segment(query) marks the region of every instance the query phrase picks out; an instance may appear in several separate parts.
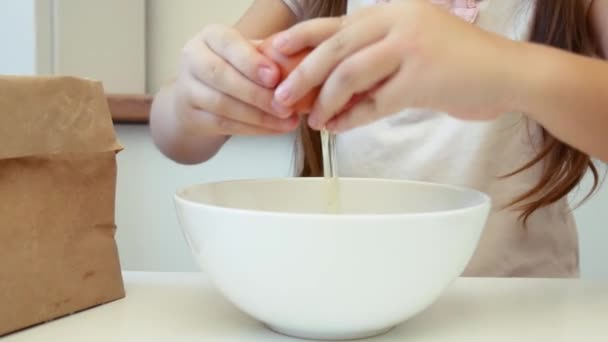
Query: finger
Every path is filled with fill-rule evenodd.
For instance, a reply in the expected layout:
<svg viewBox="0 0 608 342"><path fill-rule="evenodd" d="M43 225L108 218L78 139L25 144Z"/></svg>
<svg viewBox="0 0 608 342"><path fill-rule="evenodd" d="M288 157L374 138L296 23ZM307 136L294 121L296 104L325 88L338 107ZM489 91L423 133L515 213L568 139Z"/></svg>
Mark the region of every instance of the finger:
<svg viewBox="0 0 608 342"><path fill-rule="evenodd" d="M345 58L349 55L370 44L382 38L386 35L387 30L386 26L378 23L375 17L361 20L355 24L346 27L341 30L325 41L310 53L288 76L285 81L280 84L275 93L275 100L280 103L286 106L291 106L317 86L320 86L327 78L333 69Z"/></svg>
<svg viewBox="0 0 608 342"><path fill-rule="evenodd" d="M309 125L315 129L320 129L335 115L344 109L347 104L355 95L368 92L399 69L401 58L397 45L386 39L363 49L344 60L331 74L323 86L309 117Z"/></svg>
<svg viewBox="0 0 608 342"><path fill-rule="evenodd" d="M380 87L366 95L364 99L360 101L350 109L331 119L325 126L329 131L336 132L343 132L358 127L366 125L387 116L398 112L404 108L404 104L408 100L403 98L407 96L399 85L402 81L399 74L396 74L383 82ZM394 101L397 97L400 101Z"/></svg>
<svg viewBox="0 0 608 342"><path fill-rule="evenodd" d="M210 49L226 61L242 74L250 80L262 86L274 89L279 81L280 77L280 72L276 65L272 61L257 50L255 44L245 38L237 31L233 29L227 29L222 26L210 26L207 30L205 37L205 42Z"/></svg>
<svg viewBox="0 0 608 342"><path fill-rule="evenodd" d="M219 91L268 113L272 113L280 117L289 117L293 111L285 106L273 105L273 94L272 90L262 87L246 78L220 57L208 50L203 50L202 55L199 59L192 64L190 72L199 81Z"/></svg>
<svg viewBox="0 0 608 342"><path fill-rule="evenodd" d="M342 18L319 18L317 19L307 20L293 26L291 28L276 35L273 39L272 46L281 53L287 56L294 54L308 48L317 46L337 32L340 28L342 24Z"/></svg>
<svg viewBox="0 0 608 342"><path fill-rule="evenodd" d="M377 105L374 99L367 97L348 111L337 116L328 122L325 127L328 131L336 133L341 133L352 129L356 127L364 126L376 120L378 116L377 110Z"/></svg>
<svg viewBox="0 0 608 342"><path fill-rule="evenodd" d="M284 131L275 130L264 127L252 125L226 117L213 114L202 110L194 111L194 114L199 122L202 122L205 128L216 134L231 136L242 136L265 135L276 135L285 134Z"/></svg>
<svg viewBox="0 0 608 342"><path fill-rule="evenodd" d="M378 12L378 6L372 6L356 10L347 16L337 17L330 17L320 18L304 21L291 27L291 28L276 35L273 39L273 47L283 54L288 56L299 52L307 48L312 48L316 47L344 27L356 22L362 18L368 17L372 14Z"/></svg>
<svg viewBox="0 0 608 342"><path fill-rule="evenodd" d="M210 123L215 127L223 130L234 125L229 121L236 121L247 125L265 129L270 131L287 132L295 129L298 123L298 119L294 116L284 119L278 118L259 109L209 87L192 79L188 87L189 95L189 100L192 107L216 114L215 122Z"/></svg>

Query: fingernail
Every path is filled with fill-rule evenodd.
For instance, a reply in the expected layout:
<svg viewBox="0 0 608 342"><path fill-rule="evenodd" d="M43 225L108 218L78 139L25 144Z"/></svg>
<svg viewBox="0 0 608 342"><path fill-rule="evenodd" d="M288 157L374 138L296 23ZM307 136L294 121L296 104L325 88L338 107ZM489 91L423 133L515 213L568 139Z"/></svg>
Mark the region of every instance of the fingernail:
<svg viewBox="0 0 608 342"><path fill-rule="evenodd" d="M285 34L279 34L274 38L272 43L273 47L277 49L281 49L287 46L288 40L287 35Z"/></svg>
<svg viewBox="0 0 608 342"><path fill-rule="evenodd" d="M289 108L285 106L274 100L272 100L271 105L272 107L276 112L278 114L282 117L289 117L292 113L292 109Z"/></svg>
<svg viewBox="0 0 608 342"><path fill-rule="evenodd" d="M261 82L270 87L274 86L276 81L275 78L275 73L270 67L266 66L262 66L258 71L258 75L261 81Z"/></svg>
<svg viewBox="0 0 608 342"><path fill-rule="evenodd" d="M291 96L291 87L289 83L288 82L284 82L276 89L275 94L275 98L276 100L284 105L289 105L289 101Z"/></svg>

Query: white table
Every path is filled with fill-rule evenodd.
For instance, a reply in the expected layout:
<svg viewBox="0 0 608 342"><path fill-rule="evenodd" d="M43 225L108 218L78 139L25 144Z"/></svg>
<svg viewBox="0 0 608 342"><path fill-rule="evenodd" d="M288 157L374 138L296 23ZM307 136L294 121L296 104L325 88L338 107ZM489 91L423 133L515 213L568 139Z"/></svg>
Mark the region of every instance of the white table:
<svg viewBox="0 0 608 342"><path fill-rule="evenodd" d="M608 282L586 282L577 280L501 279L459 279L433 306L412 320L396 328L387 334L370 340L379 342L406 341L444 342L451 341L475 342L479 341L512 342L608 341ZM4 342L68 341L215 341L289 342L298 340L273 333L240 312L222 298L211 286L206 276L201 273L150 273L124 272L127 298L7 336Z"/></svg>

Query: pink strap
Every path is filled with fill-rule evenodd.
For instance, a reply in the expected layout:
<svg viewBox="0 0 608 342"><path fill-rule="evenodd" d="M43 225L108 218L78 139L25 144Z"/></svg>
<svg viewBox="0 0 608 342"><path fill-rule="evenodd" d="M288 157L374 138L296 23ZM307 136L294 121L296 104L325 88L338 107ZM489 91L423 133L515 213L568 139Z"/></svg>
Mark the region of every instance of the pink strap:
<svg viewBox="0 0 608 342"><path fill-rule="evenodd" d="M452 8L452 12L466 21L472 23L476 21L479 11L478 5L476 0L453 0Z"/></svg>
<svg viewBox="0 0 608 342"><path fill-rule="evenodd" d="M431 3L438 5L450 10L453 14L457 16L470 23L475 22L479 14L479 10L477 0L430 0Z"/></svg>

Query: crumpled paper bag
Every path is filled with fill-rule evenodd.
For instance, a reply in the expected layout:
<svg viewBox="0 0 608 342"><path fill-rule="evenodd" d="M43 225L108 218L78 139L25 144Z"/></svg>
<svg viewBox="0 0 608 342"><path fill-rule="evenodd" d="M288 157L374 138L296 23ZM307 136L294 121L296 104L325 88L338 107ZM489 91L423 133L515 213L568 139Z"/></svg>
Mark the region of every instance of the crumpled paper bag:
<svg viewBox="0 0 608 342"><path fill-rule="evenodd" d="M123 148L117 140L102 85L98 82L70 77L38 77L0 76L0 336L12 332L121 298L125 295L115 237L116 228L114 218L117 164L115 154Z"/></svg>

